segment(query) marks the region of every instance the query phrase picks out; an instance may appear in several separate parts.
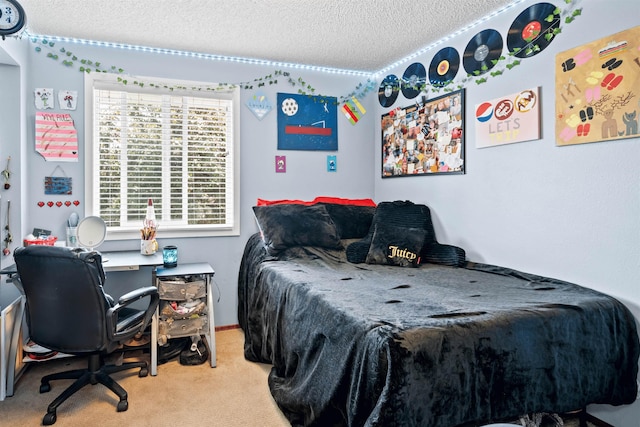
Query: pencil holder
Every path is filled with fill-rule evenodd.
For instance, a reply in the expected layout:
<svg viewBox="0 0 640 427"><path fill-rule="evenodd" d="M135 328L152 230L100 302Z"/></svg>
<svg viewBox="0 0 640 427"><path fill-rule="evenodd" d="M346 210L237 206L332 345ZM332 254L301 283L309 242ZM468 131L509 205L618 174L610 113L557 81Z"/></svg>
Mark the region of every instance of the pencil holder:
<svg viewBox="0 0 640 427"><path fill-rule="evenodd" d="M66 246L71 247L76 247L78 246L77 237L77 227L67 227L66 230Z"/></svg>
<svg viewBox="0 0 640 427"><path fill-rule="evenodd" d="M151 239L153 240L141 240L140 243L140 253L143 255L153 255L157 250L157 243L155 239Z"/></svg>

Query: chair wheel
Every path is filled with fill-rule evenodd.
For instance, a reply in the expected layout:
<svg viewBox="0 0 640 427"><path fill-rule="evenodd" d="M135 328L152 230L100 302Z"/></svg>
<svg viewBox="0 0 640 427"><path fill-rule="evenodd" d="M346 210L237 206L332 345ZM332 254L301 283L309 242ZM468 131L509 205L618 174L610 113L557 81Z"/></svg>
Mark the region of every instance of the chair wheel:
<svg viewBox="0 0 640 427"><path fill-rule="evenodd" d="M55 412L48 412L43 418L43 422L42 420L43 425L51 425L55 423L57 419L56 414Z"/></svg>
<svg viewBox="0 0 640 427"><path fill-rule="evenodd" d="M128 408L128 401L126 400L122 400L118 402L117 407L117 412L123 412L127 410Z"/></svg>
<svg viewBox="0 0 640 427"><path fill-rule="evenodd" d="M51 389L51 387L49 383L42 383L40 386L39 392L41 393L45 393L50 391ZM54 421L55 423L55 420Z"/></svg>
<svg viewBox="0 0 640 427"><path fill-rule="evenodd" d="M138 375L140 376L138 377L146 377L148 374L148 368L141 368Z"/></svg>

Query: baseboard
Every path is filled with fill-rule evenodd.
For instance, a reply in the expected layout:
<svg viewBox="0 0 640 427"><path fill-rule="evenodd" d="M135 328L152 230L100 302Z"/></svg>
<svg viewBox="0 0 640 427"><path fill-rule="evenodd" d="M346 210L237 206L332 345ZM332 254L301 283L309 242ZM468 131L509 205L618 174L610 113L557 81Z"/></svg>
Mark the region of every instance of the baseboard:
<svg viewBox="0 0 640 427"><path fill-rule="evenodd" d="M240 328L239 324L230 324L232 325L227 325L215 327L215 331L218 332L227 330L238 329Z"/></svg>
<svg viewBox="0 0 640 427"><path fill-rule="evenodd" d="M587 412L585 408L581 410L579 410L567 413L561 415L565 420L570 418L579 420L579 425L582 427L586 427L588 423L596 427L616 427L602 420Z"/></svg>
<svg viewBox="0 0 640 427"><path fill-rule="evenodd" d="M601 420L593 415L588 413L586 413L586 420L594 425L598 427L614 427L614 426L602 420Z"/></svg>

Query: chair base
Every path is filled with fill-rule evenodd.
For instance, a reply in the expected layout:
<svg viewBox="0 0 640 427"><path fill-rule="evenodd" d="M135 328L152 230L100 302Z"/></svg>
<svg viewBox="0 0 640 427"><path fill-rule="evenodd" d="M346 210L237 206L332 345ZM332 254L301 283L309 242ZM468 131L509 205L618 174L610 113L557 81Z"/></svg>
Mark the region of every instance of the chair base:
<svg viewBox="0 0 640 427"><path fill-rule="evenodd" d="M144 377L148 375L148 365L145 361L124 363L120 365L103 365L102 355L98 354L91 354L88 359L88 369L79 369L56 373L45 376L41 380L40 393L44 393L51 390L50 381L64 379L77 379L54 400L49 404L46 414L43 419L43 425L51 425L55 423L57 418L56 413L58 406L86 385L102 384L108 388L119 397L119 401L117 405L117 411L122 412L128 410L128 396L126 391L114 380L110 376L110 374L135 368L140 370L138 374L139 377Z"/></svg>

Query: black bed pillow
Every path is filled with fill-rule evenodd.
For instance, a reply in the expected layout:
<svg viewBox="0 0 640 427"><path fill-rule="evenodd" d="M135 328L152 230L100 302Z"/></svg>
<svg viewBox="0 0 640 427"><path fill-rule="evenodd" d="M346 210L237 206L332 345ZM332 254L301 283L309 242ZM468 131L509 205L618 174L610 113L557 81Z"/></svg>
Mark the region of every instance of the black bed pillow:
<svg viewBox="0 0 640 427"><path fill-rule="evenodd" d="M341 248L340 238L336 226L324 205L314 205L310 206L293 204L282 204L268 206L254 206L253 211L264 242L270 254L275 254L287 248L294 246L315 246L329 248Z"/></svg>
<svg viewBox="0 0 640 427"><path fill-rule="evenodd" d="M371 242L366 258L366 263L371 264L383 264L400 266L405 267L417 267L420 263L420 256L425 239L426 231L420 228L412 228L400 227L381 223L375 225Z"/></svg>
<svg viewBox="0 0 640 427"><path fill-rule="evenodd" d="M349 239L362 238L366 236L371 226L376 208L375 206L365 206L329 203L319 203L325 206L328 212L335 224L341 239Z"/></svg>

